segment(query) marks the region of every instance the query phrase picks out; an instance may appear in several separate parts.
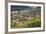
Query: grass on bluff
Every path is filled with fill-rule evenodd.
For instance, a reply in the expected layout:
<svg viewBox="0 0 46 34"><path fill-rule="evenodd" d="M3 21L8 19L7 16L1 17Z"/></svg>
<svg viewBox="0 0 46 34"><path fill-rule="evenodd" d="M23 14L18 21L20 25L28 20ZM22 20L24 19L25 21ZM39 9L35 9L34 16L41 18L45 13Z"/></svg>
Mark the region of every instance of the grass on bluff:
<svg viewBox="0 0 46 34"><path fill-rule="evenodd" d="M23 21L25 22L19 23L14 23L14 25L11 25L11 28L14 28L12 27L17 28L29 28L36 27L40 27L41 25L41 18L41 17L39 16L35 17L35 18L31 20L31 19Z"/></svg>

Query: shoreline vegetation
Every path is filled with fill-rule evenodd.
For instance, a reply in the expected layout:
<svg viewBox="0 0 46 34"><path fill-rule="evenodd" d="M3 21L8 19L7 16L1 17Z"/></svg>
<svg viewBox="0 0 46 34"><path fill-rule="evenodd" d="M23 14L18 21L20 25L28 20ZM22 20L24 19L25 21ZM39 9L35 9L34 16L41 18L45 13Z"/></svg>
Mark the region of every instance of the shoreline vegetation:
<svg viewBox="0 0 46 34"><path fill-rule="evenodd" d="M41 18L38 16L33 19L31 20L25 20L22 22L18 23L14 23L13 27L11 24L11 28L28 28L37 27L41 27Z"/></svg>

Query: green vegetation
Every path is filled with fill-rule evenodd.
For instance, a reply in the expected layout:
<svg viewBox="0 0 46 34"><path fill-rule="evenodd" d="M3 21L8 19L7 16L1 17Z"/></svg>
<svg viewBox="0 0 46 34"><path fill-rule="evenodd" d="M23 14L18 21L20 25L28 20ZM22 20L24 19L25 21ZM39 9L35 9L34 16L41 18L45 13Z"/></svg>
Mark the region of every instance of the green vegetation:
<svg viewBox="0 0 46 34"><path fill-rule="evenodd" d="M36 17L35 18L31 20L31 19L23 21L22 23L14 23L14 25L11 25L11 27L18 28L27 28L36 27L40 27L41 25L41 17L38 16ZM13 24L13 23L12 23L12 24Z"/></svg>

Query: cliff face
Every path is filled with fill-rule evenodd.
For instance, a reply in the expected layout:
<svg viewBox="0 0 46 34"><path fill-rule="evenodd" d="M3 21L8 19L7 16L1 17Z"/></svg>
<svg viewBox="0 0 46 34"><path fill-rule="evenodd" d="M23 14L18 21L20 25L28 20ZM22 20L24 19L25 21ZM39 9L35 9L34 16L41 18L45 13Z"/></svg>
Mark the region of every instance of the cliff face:
<svg viewBox="0 0 46 34"><path fill-rule="evenodd" d="M18 22L26 20L35 18L37 16L41 16L41 8L37 7L39 8L36 8L32 10L31 9L27 10L15 11L13 11L11 12L12 16L11 16L13 21L17 21Z"/></svg>

